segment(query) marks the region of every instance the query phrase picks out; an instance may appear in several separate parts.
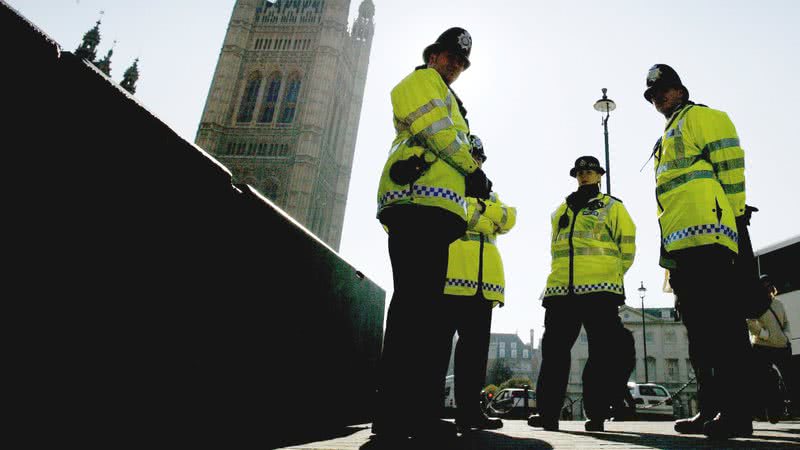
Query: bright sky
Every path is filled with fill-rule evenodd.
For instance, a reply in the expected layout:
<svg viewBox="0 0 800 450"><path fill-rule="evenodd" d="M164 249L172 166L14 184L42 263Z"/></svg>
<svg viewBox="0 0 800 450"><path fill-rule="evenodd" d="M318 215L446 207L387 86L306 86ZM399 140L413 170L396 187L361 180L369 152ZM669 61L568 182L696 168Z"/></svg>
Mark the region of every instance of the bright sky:
<svg viewBox="0 0 800 450"><path fill-rule="evenodd" d="M549 270L550 213L577 184L567 173L577 157L586 154L604 161L602 116L592 108L605 86L617 106L609 121L612 194L622 199L637 225L637 259L625 278L629 305L640 307L637 289L642 280L647 290L645 307L672 306L672 296L661 292L664 273L658 266L659 232L657 223L652 162L640 171L666 122L642 97L648 68L656 62L674 66L695 101L727 112L736 126L746 155L747 203L761 208L754 216L750 233L757 249L798 234L798 213L789 202L798 189L789 187L800 164L797 114L800 35L800 2L792 0L676 0L664 2L574 0L567 2L528 0L487 1L376 0L376 28L356 148L340 254L387 290L387 306L393 287L385 234L375 218L377 182L394 135L389 91L421 61L421 50L449 26L463 26L473 35L472 67L452 86L465 103L473 132L483 139L489 159L484 168L502 199L519 210L516 228L497 240L505 264L507 306L494 312L492 332L517 333L527 342L529 329L535 329L535 346L541 336L544 312L538 300ZM141 57L137 96L144 105L186 139L193 142L235 0L5 0L69 51L73 51L103 10L99 56L104 54L116 38L111 75L118 82L134 58ZM351 23L361 1L351 0Z"/></svg>

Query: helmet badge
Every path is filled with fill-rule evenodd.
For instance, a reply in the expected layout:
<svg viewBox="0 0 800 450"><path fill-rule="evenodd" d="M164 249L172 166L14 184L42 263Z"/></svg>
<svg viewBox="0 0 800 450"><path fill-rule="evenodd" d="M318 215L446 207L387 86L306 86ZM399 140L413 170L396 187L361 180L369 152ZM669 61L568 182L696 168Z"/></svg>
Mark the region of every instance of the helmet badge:
<svg viewBox="0 0 800 450"><path fill-rule="evenodd" d="M469 51L471 47L472 43L472 40L470 35L465 29L458 37L458 45L464 50L465 50Z"/></svg>
<svg viewBox="0 0 800 450"><path fill-rule="evenodd" d="M647 79L650 82L654 82L658 80L661 76L661 69L657 67L654 67L649 71Z"/></svg>

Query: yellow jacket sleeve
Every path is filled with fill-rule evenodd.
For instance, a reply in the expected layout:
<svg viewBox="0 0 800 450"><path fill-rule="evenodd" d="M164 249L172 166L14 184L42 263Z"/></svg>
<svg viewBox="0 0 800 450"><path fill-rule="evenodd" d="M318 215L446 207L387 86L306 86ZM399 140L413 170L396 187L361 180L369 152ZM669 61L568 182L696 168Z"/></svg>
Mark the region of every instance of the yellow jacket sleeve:
<svg viewBox="0 0 800 450"><path fill-rule="evenodd" d="M414 71L407 79L392 90L391 97L394 110L396 127L408 129L411 136L415 137L437 156L463 174L472 173L478 168L470 153L471 145L467 136L468 130L465 125L461 130L457 123L462 123L463 119L455 121L451 112L454 108L458 111L455 98L438 73L433 69L423 69Z"/></svg>
<svg viewBox="0 0 800 450"><path fill-rule="evenodd" d="M491 220L494 225L494 232L498 234L503 234L508 232L514 227L516 220L516 207L510 207L501 202L498 195L493 192L489 200L485 200L486 209L484 212L484 216Z"/></svg>
<svg viewBox="0 0 800 450"><path fill-rule="evenodd" d="M612 210L611 235L619 248L624 272L627 272L634 262L636 249L635 241L636 229L635 225L623 204L620 202L616 202Z"/></svg>
<svg viewBox="0 0 800 450"><path fill-rule="evenodd" d="M725 112L703 107L695 107L690 112L687 123L695 139L695 143L701 150L702 155L711 163L716 178L722 187L734 212L735 217L741 216L745 211L745 167L744 152L740 145L739 139L733 123Z"/></svg>

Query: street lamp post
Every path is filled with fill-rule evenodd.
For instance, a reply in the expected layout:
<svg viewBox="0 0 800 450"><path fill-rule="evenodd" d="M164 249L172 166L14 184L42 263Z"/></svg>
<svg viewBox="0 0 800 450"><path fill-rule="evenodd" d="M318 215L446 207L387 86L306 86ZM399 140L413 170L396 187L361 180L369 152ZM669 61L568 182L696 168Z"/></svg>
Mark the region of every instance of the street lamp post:
<svg viewBox="0 0 800 450"><path fill-rule="evenodd" d="M643 281L642 281L638 290L641 301L641 313L642 317L643 337L644 360L645 376L645 383L649 383L649 377L647 363L647 358L646 335L645 315L644 308L644 298L646 294L647 289L643 285Z"/></svg>
<svg viewBox="0 0 800 450"><path fill-rule="evenodd" d="M607 88L602 88L603 97L594 103L594 109L602 113L606 113L605 117L602 118L602 125L604 126L605 148L605 162L607 193L609 196L611 193L611 174L609 156L608 127L607 126L608 119L610 115L610 111L613 111L616 107L615 102L606 96Z"/></svg>

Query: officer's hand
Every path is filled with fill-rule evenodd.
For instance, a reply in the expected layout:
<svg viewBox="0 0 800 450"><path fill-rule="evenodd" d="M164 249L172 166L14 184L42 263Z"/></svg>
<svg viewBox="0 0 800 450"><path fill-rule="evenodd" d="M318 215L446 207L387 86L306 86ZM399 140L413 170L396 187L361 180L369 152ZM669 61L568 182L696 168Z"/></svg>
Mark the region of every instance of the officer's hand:
<svg viewBox="0 0 800 450"><path fill-rule="evenodd" d="M752 216L752 213L755 212L759 211L759 209L753 206L747 205L745 205L745 213L742 215L744 216L746 225L750 225L750 220Z"/></svg>

